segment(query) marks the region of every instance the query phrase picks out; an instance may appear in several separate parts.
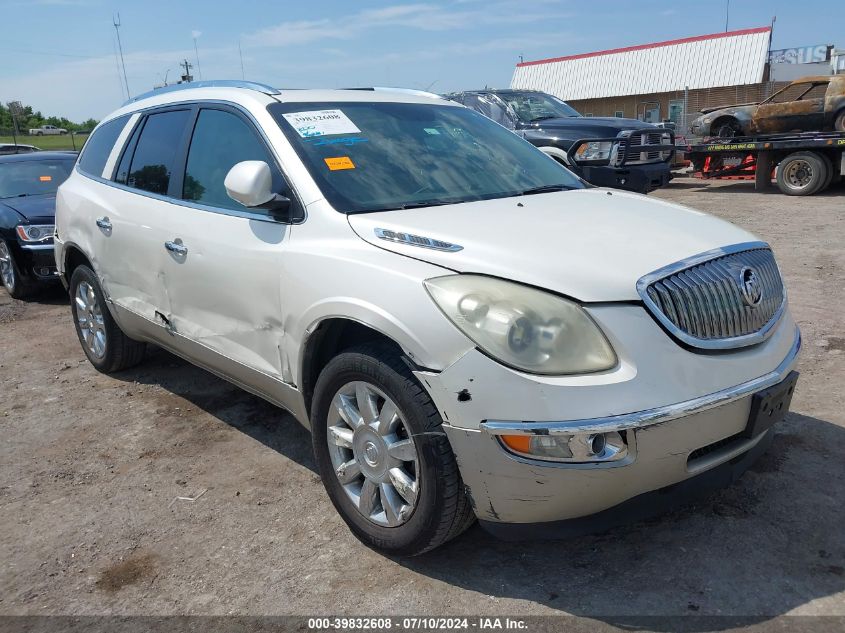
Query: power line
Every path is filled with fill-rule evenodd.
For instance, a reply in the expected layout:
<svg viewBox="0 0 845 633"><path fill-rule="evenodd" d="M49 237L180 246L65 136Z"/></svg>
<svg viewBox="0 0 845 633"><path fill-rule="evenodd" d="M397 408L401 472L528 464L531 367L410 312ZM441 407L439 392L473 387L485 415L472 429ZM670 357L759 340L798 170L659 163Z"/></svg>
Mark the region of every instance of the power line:
<svg viewBox="0 0 845 633"><path fill-rule="evenodd" d="M54 52L50 51L39 51L27 49L0 47L0 51L28 54L74 58L87 59L96 59L96 56L65 53Z"/></svg>

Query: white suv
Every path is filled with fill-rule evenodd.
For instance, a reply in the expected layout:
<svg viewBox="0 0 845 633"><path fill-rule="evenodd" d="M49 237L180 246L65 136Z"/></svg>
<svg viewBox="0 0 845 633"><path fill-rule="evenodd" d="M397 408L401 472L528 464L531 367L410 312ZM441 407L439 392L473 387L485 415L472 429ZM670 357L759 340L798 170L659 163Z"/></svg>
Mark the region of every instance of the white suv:
<svg viewBox="0 0 845 633"><path fill-rule="evenodd" d="M396 554L418 554L455 537L476 518L497 535L563 535L604 527L733 480L766 448L793 395L800 335L787 307L784 285L770 248L740 228L696 211L630 193L590 187L521 138L469 109L431 95L395 90L283 90L240 82L205 82L156 91L130 102L98 125L58 196L55 247L58 267L71 292L73 316L84 351L96 369L113 373L143 360L145 343L157 344L288 410L312 431L315 457L327 491L340 515L363 542Z"/></svg>

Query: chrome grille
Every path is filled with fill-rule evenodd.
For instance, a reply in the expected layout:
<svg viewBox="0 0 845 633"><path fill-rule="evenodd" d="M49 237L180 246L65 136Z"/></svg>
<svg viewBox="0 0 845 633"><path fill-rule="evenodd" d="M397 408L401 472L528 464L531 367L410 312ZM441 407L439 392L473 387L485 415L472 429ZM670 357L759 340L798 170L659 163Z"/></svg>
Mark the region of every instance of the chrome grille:
<svg viewBox="0 0 845 633"><path fill-rule="evenodd" d="M785 290L772 251L764 243L752 243L708 252L646 276L638 283L639 293L654 316L677 338L693 346L710 349L733 348L757 343L764 339L779 318L785 303ZM749 288L760 292L759 304L752 305L755 295ZM749 287L743 283L753 276L755 280Z"/></svg>
<svg viewBox="0 0 845 633"><path fill-rule="evenodd" d="M658 146L667 143L671 143L671 136L667 130L653 131L641 131L635 130L628 133L630 140L630 146L641 146L654 145ZM627 164L638 164L663 161L667 156L668 152L654 151L643 151L639 152L631 152L631 155L626 159Z"/></svg>

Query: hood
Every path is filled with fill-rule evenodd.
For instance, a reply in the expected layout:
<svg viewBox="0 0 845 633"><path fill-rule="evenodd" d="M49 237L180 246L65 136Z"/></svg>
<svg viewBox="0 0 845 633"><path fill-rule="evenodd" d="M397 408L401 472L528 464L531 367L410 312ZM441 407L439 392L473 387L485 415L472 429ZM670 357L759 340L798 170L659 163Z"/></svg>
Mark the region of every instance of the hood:
<svg viewBox="0 0 845 633"><path fill-rule="evenodd" d="M759 105L759 102L749 102L751 103L738 104L707 108L703 108L699 110L702 114L706 114L722 110L733 108L742 108L754 106Z"/></svg>
<svg viewBox="0 0 845 633"><path fill-rule="evenodd" d="M639 300L635 283L643 275L690 256L719 247L757 240L753 235L727 222L694 210L649 197L613 190L591 188L587 189L425 208L348 215L349 224L361 238L375 246L460 272L486 274L547 289L587 302ZM447 252L387 241L376 236L376 227L449 242L464 247L459 252Z"/></svg>
<svg viewBox="0 0 845 633"><path fill-rule="evenodd" d="M31 222L35 220L52 222L55 215L55 205L56 199L55 194L43 194L22 197L8 198L0 199L0 203L12 209L18 213L26 220Z"/></svg>

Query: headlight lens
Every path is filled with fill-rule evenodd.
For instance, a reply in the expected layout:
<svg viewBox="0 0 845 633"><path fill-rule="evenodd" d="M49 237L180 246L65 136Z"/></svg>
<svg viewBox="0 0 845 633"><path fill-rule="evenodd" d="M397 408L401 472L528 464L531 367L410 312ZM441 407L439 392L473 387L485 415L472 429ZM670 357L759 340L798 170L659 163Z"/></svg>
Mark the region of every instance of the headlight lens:
<svg viewBox="0 0 845 633"><path fill-rule="evenodd" d="M452 322L485 352L506 365L535 374L554 375L590 373L611 369L618 363L615 353L600 329L580 306L573 302L551 294L508 281L477 275L451 275L425 281L425 287L437 305Z"/></svg>
<svg viewBox="0 0 845 633"><path fill-rule="evenodd" d="M17 233L21 240L25 242L34 242L43 241L52 238L54 233L55 227L54 225L17 225Z"/></svg>
<svg viewBox="0 0 845 633"><path fill-rule="evenodd" d="M588 161L593 160L609 160L613 142L591 142L583 144L576 150L575 155L576 159Z"/></svg>

